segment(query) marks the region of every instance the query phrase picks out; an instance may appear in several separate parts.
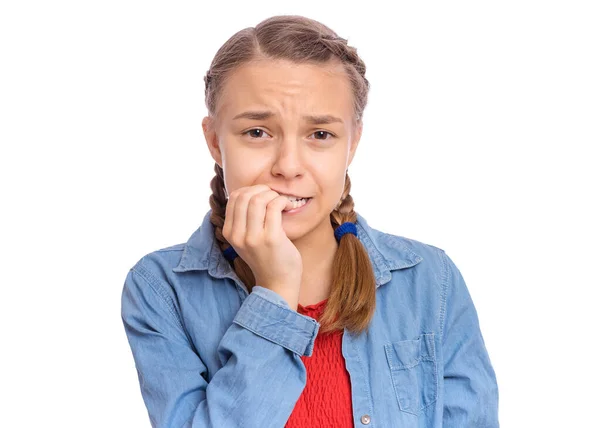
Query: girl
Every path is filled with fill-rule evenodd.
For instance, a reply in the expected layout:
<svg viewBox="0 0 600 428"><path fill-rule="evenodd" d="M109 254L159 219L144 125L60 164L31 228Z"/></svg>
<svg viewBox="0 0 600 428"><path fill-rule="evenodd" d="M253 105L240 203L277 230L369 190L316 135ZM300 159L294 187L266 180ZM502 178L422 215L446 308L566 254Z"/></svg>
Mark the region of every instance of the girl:
<svg viewBox="0 0 600 428"><path fill-rule="evenodd" d="M298 16L276 16L236 33L219 49L205 78L208 115L202 122L208 148L216 163L208 214L186 243L155 251L141 258L127 275L122 296L122 317L137 369L142 394L153 427L461 427L497 427L498 394L496 380L479 327L476 311L460 272L443 250L420 242L378 231L354 210L347 170L355 155L362 131L362 117L369 88L364 64L353 47L322 23Z"/></svg>

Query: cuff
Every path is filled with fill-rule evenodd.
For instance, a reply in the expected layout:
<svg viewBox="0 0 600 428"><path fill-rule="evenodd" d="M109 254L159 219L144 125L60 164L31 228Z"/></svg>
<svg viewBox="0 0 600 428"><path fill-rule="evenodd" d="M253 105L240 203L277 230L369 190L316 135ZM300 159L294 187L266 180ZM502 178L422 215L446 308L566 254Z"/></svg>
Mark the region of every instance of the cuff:
<svg viewBox="0 0 600 428"><path fill-rule="evenodd" d="M310 317L305 316L291 309L286 301L277 293L264 287L255 285L250 293L243 302L235 317L233 322L268 340L273 342L301 356L311 356L314 346L314 342L318 332L320 325L317 321Z"/></svg>

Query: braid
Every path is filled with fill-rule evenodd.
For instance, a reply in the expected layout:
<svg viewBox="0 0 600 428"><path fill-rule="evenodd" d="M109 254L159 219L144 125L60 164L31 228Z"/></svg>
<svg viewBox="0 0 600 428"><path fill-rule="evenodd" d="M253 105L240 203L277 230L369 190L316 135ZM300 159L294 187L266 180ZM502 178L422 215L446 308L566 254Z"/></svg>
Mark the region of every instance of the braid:
<svg viewBox="0 0 600 428"><path fill-rule="evenodd" d="M345 63L350 63L363 78L366 72L366 66L363 60L358 55L356 48L347 44L348 40L341 37L325 36L321 36L321 43L331 51L338 58Z"/></svg>
<svg viewBox="0 0 600 428"><path fill-rule="evenodd" d="M212 77L209 70L204 77L205 87L205 96L207 96L209 92L209 88L212 78Z"/></svg>
<svg viewBox="0 0 600 428"><path fill-rule="evenodd" d="M370 84L366 76L366 66L364 62L359 56L356 48L347 44L347 40L342 37L322 35L320 39L321 44L325 47L336 57L342 62L349 76L355 95L355 110L357 119L361 119L362 115L367 103Z"/></svg>
<svg viewBox="0 0 600 428"><path fill-rule="evenodd" d="M352 196L350 195L351 181L347 171L346 176L344 189L342 195L338 204L334 210L330 215L332 225L334 229L338 226L346 222L356 223L357 219L356 213L354 211L354 202Z"/></svg>
<svg viewBox="0 0 600 428"><path fill-rule="evenodd" d="M335 256L333 268L335 276L340 279L333 281L329 299L324 311L319 321L323 324L321 331L326 332L347 328L351 331L357 332L366 328L375 310L375 280L367 252L358 238L351 234L344 234L341 239ZM334 230L345 222L357 223L357 216L354 210L354 201L350 194L351 186L351 179L346 171L345 186L339 203L329 216ZM364 273L360 276L358 272Z"/></svg>
<svg viewBox="0 0 600 428"><path fill-rule="evenodd" d="M214 170L216 174L211 181L210 185L213 193L209 198L209 204L212 210L210 220L215 228L215 236L220 244L220 247L223 251L229 244L222 234L222 229L224 225L227 200L225 194L225 188L222 168L216 163L215 164Z"/></svg>

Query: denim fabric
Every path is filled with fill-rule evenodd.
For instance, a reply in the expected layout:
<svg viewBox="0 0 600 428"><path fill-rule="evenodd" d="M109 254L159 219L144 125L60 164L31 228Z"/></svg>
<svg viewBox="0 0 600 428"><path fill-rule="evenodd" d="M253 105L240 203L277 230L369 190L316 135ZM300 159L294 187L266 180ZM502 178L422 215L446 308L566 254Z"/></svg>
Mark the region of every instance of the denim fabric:
<svg viewBox="0 0 600 428"><path fill-rule="evenodd" d="M215 241L208 211L201 225L186 243L151 252L140 259L127 274L122 294L122 318L137 370L142 395L153 427L237 427L283 428L306 383L306 371L300 356L311 356L319 325L316 321L293 310L277 293L258 285L249 293L230 266ZM482 336L475 307L459 270L442 249L409 239L372 229L358 213L357 236L368 251L376 279L376 311L367 332L359 335L343 332L342 351L351 381L354 425L358 427L429 427L498 427L498 391L496 379Z"/></svg>

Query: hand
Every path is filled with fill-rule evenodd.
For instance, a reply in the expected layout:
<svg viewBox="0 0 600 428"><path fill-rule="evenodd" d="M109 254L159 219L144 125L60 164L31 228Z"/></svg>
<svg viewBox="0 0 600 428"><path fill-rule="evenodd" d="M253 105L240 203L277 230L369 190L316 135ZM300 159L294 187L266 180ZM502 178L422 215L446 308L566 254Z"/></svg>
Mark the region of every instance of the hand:
<svg viewBox="0 0 600 428"><path fill-rule="evenodd" d="M300 253L295 246L287 236L282 225L282 210L293 208L291 203L286 196L281 196L266 185L261 184L239 188L231 193L226 207L225 222L222 230L222 234L252 270L256 280L256 284L275 291L285 299L293 310L297 310L303 267Z"/></svg>

